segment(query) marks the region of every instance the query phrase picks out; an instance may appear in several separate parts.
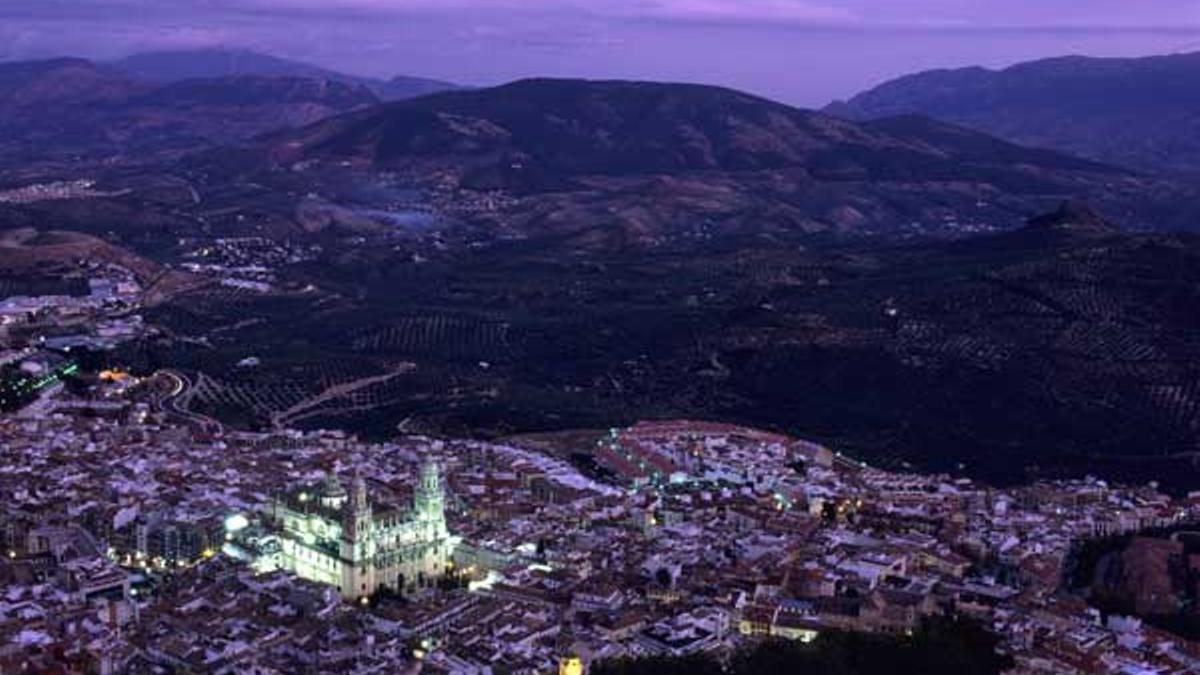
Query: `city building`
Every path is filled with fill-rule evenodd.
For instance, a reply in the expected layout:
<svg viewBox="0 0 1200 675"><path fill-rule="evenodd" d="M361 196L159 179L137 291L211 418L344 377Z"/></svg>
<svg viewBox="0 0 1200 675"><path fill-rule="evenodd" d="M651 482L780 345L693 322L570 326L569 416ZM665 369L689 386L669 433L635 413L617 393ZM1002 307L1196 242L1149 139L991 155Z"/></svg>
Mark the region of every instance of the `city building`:
<svg viewBox="0 0 1200 675"><path fill-rule="evenodd" d="M458 540L447 529L440 468L434 462L426 462L421 468L411 508L376 512L369 498L365 479L356 475L350 493L331 472L317 491L302 490L286 494L274 502L270 515L270 525L280 540L279 566L301 577L337 587L342 597L351 599L368 596L381 589L412 591L429 587L446 572Z"/></svg>

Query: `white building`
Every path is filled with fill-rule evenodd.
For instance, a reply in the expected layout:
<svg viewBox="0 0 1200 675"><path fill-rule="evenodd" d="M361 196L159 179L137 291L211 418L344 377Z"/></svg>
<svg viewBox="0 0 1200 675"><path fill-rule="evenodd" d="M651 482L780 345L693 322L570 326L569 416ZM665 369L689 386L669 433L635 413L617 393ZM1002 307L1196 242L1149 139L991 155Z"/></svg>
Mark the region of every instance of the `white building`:
<svg viewBox="0 0 1200 675"><path fill-rule="evenodd" d="M361 476L355 478L350 495L332 473L315 492L299 491L275 499L270 515L271 524L280 541L279 566L302 577L337 587L344 598L351 599L367 596L382 588L411 591L429 587L445 573L457 542L447 529L440 469L432 461L422 466L411 508L376 513L368 497L366 484Z"/></svg>

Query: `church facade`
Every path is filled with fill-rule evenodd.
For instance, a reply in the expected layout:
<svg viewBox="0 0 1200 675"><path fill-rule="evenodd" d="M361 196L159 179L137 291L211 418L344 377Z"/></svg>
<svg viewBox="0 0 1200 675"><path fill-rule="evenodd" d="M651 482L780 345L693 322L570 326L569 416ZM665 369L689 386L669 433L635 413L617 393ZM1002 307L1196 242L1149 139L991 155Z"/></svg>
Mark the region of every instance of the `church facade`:
<svg viewBox="0 0 1200 675"><path fill-rule="evenodd" d="M283 495L274 501L269 516L272 528L279 540L278 566L301 577L334 586L345 599L354 599L368 596L383 588L410 592L431 586L445 574L458 540L448 532L445 515L445 503L440 470L436 463L428 462L422 465L411 508L377 512L370 501L365 480L359 475L348 492L332 473L316 490L301 490Z"/></svg>

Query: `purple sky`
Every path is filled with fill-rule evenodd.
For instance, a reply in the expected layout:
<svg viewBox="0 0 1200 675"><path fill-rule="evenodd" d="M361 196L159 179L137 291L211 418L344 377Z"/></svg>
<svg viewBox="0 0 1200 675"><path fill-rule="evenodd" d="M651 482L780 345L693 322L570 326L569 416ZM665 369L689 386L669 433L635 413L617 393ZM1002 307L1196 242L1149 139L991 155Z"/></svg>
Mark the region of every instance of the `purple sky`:
<svg viewBox="0 0 1200 675"><path fill-rule="evenodd" d="M248 47L357 73L426 75L482 86L533 75L630 78L705 82L737 87L799 105L818 106L894 76L925 68L970 65L1003 66L1020 60L1073 53L1096 55L1138 55L1200 49L1200 0L0 0L0 60L66 54L106 58L143 50L223 45Z"/></svg>

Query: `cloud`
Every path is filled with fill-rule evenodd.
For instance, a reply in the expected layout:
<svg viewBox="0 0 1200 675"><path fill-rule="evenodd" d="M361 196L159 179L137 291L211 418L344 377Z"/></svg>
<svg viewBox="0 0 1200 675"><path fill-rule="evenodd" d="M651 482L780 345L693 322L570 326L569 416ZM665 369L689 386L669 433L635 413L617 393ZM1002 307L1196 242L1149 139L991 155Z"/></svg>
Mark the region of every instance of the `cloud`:
<svg viewBox="0 0 1200 675"><path fill-rule="evenodd" d="M285 14L291 12L353 15L460 14L468 12L532 14L604 18L679 20L815 21L820 22L853 20L856 15L845 9L808 0L216 0L216 4L232 9L250 9Z"/></svg>
<svg viewBox="0 0 1200 675"><path fill-rule="evenodd" d="M564 21L646 21L676 23L722 23L801 27L805 26L953 30L1088 28L1115 30L1200 27L1200 0L1086 0L1086 12L1080 10L1080 0L867 0L35 0L0 0L0 20L43 19L98 22L164 20L216 22L232 21L320 19L341 22L352 22L434 18L474 21L484 16L509 23Z"/></svg>
<svg viewBox="0 0 1200 675"><path fill-rule="evenodd" d="M0 26L0 59L14 59L20 57L39 41L40 37L35 31L4 26Z"/></svg>
<svg viewBox="0 0 1200 675"><path fill-rule="evenodd" d="M624 9L625 13L640 17L692 20L716 20L827 23L856 23L860 19L855 13L847 9L830 5L793 0L658 0L648 2L632 3Z"/></svg>

